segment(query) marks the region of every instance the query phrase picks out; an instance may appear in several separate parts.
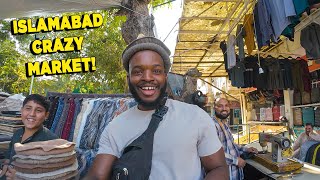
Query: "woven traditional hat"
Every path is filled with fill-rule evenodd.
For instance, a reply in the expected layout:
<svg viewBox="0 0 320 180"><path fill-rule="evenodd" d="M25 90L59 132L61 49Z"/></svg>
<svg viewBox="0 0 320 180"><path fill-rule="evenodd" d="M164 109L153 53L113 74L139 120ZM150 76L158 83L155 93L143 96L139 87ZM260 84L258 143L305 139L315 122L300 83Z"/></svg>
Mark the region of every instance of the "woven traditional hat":
<svg viewBox="0 0 320 180"><path fill-rule="evenodd" d="M126 71L129 72L129 62L133 55L138 52L140 51L147 50L151 50L157 52L162 58L164 62L165 70L166 73L168 73L171 66L171 65L169 57L171 52L170 51L164 43L160 40L154 37L146 37L142 35L139 35L137 39L130 43L123 52L122 57L122 59L123 65Z"/></svg>

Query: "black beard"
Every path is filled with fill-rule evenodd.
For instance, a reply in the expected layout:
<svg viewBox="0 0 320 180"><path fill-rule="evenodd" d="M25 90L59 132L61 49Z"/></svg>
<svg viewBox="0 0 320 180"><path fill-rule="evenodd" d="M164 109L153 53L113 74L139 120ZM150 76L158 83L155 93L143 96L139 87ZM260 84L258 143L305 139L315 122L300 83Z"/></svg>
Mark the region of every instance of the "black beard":
<svg viewBox="0 0 320 180"><path fill-rule="evenodd" d="M225 115L223 115L219 113L215 112L215 116L220 119L223 120L228 118L230 114L231 113L229 113Z"/></svg>
<svg viewBox="0 0 320 180"><path fill-rule="evenodd" d="M140 105L144 107L147 107L149 109L155 109L160 105L161 101L166 95L167 82L166 84L165 82L165 84L160 90L160 94L159 96L155 101L151 102L146 102L141 99L138 94L131 82L130 80L130 78L128 83L129 85L129 89L133 97L136 101Z"/></svg>

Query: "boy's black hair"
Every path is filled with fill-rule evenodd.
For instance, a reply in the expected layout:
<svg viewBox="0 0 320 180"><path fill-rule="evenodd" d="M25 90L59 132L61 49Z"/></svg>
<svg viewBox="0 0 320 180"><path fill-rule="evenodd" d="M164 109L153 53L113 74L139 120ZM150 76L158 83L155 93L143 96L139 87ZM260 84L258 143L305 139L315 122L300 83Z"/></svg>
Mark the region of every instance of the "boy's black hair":
<svg viewBox="0 0 320 180"><path fill-rule="evenodd" d="M50 107L50 103L44 96L37 94L30 94L32 95L28 95L23 102L23 106L25 106L25 103L26 105L29 101L33 101L42 106L45 108L46 112L48 112Z"/></svg>
<svg viewBox="0 0 320 180"><path fill-rule="evenodd" d="M305 126L311 126L313 129L313 124L311 123L306 123Z"/></svg>

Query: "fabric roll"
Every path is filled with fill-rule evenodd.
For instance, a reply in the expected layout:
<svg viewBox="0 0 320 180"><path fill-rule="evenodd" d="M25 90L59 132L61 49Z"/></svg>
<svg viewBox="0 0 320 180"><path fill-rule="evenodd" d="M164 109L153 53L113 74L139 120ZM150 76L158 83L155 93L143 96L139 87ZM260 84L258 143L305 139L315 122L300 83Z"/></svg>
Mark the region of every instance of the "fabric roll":
<svg viewBox="0 0 320 180"><path fill-rule="evenodd" d="M280 116L286 116L285 113L285 105L281 105L280 108Z"/></svg>
<svg viewBox="0 0 320 180"><path fill-rule="evenodd" d="M295 108L293 112L293 122L295 126L301 126L303 124L302 119L302 112L301 108Z"/></svg>
<svg viewBox="0 0 320 180"><path fill-rule="evenodd" d="M280 119L280 113L281 115L280 110L280 106L274 106L272 109L273 116L273 120L275 121L279 121Z"/></svg>
<svg viewBox="0 0 320 180"><path fill-rule="evenodd" d="M266 108L260 108L260 121L265 121L266 119L266 115L267 117L266 112Z"/></svg>
<svg viewBox="0 0 320 180"><path fill-rule="evenodd" d="M265 120L268 121L273 121L273 117L272 108L267 108L265 109L266 115L266 116Z"/></svg>
<svg viewBox="0 0 320 180"><path fill-rule="evenodd" d="M307 123L312 123L310 124L314 125L314 122L315 120L313 107L306 107L302 109L302 116L303 124L305 125Z"/></svg>

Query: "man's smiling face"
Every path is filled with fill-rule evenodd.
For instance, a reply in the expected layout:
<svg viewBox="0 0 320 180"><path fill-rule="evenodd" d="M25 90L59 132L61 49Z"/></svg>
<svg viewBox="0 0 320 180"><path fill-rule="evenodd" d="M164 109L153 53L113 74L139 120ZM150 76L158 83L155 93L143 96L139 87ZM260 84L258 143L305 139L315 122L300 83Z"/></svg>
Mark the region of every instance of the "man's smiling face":
<svg viewBox="0 0 320 180"><path fill-rule="evenodd" d="M163 61L160 55L154 51L148 50L143 50L145 51L140 51L135 54L131 59L129 63L129 69L128 80L130 91L135 99L139 104L139 109L144 110L154 109L160 102L160 101L165 94L166 87L167 81L167 74L165 73L165 69Z"/></svg>
<svg viewBox="0 0 320 180"><path fill-rule="evenodd" d="M215 107L214 105L215 110L215 114L218 118L223 119L225 119L229 117L230 113L230 109L229 102L228 100L223 98L220 98L215 101Z"/></svg>

